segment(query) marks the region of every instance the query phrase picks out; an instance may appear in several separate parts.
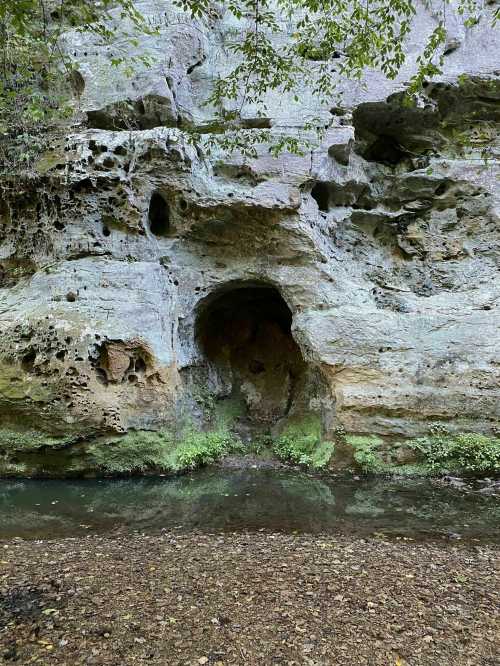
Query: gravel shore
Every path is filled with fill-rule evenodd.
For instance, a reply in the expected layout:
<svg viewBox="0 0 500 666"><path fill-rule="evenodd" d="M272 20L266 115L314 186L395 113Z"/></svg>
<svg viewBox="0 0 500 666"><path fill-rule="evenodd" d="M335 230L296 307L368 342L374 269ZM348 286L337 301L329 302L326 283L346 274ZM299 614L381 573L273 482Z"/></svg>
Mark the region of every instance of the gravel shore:
<svg viewBox="0 0 500 666"><path fill-rule="evenodd" d="M445 666L498 666L500 662L500 637L498 546L354 538L263 533L214 534L169 532L161 535L96 536L50 541L10 541L1 543L0 654L4 663L127 665L132 664L199 665L261 664Z"/></svg>

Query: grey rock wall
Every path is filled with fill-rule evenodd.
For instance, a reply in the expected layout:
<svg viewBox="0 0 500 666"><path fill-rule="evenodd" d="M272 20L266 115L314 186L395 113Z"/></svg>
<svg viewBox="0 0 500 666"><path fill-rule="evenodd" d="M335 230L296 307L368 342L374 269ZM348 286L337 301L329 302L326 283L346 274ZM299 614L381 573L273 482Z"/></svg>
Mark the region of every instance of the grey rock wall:
<svg viewBox="0 0 500 666"><path fill-rule="evenodd" d="M274 159L263 145L255 159L217 151L208 156L188 142L187 126L210 132L211 114L203 103L216 76L227 71L229 62L225 45L235 26L223 15L195 23L163 0L137 3L141 11L161 25L160 36L144 38L137 50L157 58L150 68L138 65L130 77L106 66L112 54L82 34L67 34L65 42L86 84L80 102L86 121L65 137L54 139L39 163L37 180L5 179L0 211L0 414L2 426L81 436L174 426L187 417L201 427L206 425L205 401L217 402L238 393L250 424L278 427L286 418L312 412L321 414L326 433L340 426L351 432L411 437L425 432L431 423L443 423L453 430L497 433L500 426L500 173L499 164L500 80L497 57L499 41L486 16L474 30L465 30L458 19L451 21L444 76L426 87L418 109L401 106L401 94L415 66L416 48L436 20L422 8L415 24L408 62L397 81L390 82L370 72L364 86L345 83L341 106L322 109L306 90L299 104L270 95L268 124L274 136L297 132L309 114L322 115L329 127L321 144L303 157L286 154ZM238 302L238 289L265 287L284 300L292 321L254 333L252 353L248 352L251 326ZM222 332L212 334L219 353L210 355L197 332L200 318L223 293L235 292ZM243 127L256 127L255 108L242 109ZM461 154L457 147L457 134L467 132L471 146ZM480 153L487 145L490 157L486 164ZM232 353L251 364L245 370ZM231 316L239 325L229 334Z"/></svg>

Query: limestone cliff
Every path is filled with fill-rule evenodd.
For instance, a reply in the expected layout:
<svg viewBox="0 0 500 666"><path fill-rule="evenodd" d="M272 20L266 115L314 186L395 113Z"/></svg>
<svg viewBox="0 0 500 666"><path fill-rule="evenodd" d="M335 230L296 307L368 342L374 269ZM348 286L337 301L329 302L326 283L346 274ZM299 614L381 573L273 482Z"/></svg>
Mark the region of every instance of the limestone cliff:
<svg viewBox="0 0 500 666"><path fill-rule="evenodd" d="M210 21L193 22L166 0L138 2L141 11L160 26L159 37L146 36L137 50L154 56L153 66L138 66L129 78L106 67L110 52L80 33L67 34L65 43L82 76L82 122L65 137L54 138L37 166L37 179L3 178L0 206L0 414L2 427L10 432L32 431L77 442L128 431L176 428L187 421L205 429L216 406L230 399L240 404L239 427L243 430L278 428L289 419L312 413L321 417L325 436L342 426L347 432L410 437L422 434L434 422L454 430L497 434L500 427L500 138L499 36L486 19L469 32L457 20L449 26L454 47L447 52L443 77L427 85L418 105L405 107L401 95L415 67L415 46L432 28L434 18L422 8L408 50L408 63L395 82L370 72L364 85L345 83L341 105L321 111L328 129L320 145L303 157L285 154L274 159L263 145L256 159L215 150L209 155L188 140L187 127L212 132L210 110L203 103L216 77L227 70L226 39L235 26L216 12ZM255 118L255 108L243 108L241 124L249 130L263 124L276 136L297 132L318 103L305 92L300 104L270 96L268 119ZM458 146L465 134L468 148Z"/></svg>

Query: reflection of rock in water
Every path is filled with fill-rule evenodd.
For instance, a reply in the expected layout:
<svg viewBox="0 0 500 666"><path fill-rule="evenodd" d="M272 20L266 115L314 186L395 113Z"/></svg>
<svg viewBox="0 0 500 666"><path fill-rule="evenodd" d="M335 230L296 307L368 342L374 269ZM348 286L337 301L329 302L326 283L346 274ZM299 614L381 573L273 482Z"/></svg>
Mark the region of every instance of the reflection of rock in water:
<svg viewBox="0 0 500 666"><path fill-rule="evenodd" d="M357 490L354 494L354 501L350 502L346 507L344 511L348 514L359 514L365 516L379 516L384 514L385 510L379 504L381 498L375 493L369 491Z"/></svg>
<svg viewBox="0 0 500 666"><path fill-rule="evenodd" d="M445 534L450 531L476 537L500 538L497 526L500 522L500 504L495 497L438 486L431 481L361 480L318 478L292 471L244 470L210 470L174 479L137 479L110 481L0 483L0 536L53 537L96 531L170 529L174 528L215 530L266 529L277 531L326 532L344 531L369 533L380 530L414 536L424 533Z"/></svg>

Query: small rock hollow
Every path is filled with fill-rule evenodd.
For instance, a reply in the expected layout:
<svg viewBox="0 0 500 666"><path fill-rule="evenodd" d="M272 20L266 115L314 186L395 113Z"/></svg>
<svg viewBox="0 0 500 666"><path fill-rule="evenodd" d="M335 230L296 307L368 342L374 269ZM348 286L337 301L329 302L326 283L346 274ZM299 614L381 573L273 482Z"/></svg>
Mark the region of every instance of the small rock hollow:
<svg viewBox="0 0 500 666"><path fill-rule="evenodd" d="M317 182L313 187L311 191L311 195L317 203L318 207L320 211L328 212L330 204L330 191L327 183Z"/></svg>
<svg viewBox="0 0 500 666"><path fill-rule="evenodd" d="M208 297L202 305L197 322L197 338L207 363L216 371L222 394L239 399L245 405L247 418L253 423L272 424L289 413L300 390L306 371L306 366L298 346L291 334L292 313L276 288L267 285L243 283L227 287Z"/></svg>
<svg viewBox="0 0 500 666"><path fill-rule="evenodd" d="M170 229L170 214L169 207L165 199L159 192L154 192L150 201L148 217L150 230L155 236L164 237L168 236Z"/></svg>

